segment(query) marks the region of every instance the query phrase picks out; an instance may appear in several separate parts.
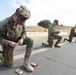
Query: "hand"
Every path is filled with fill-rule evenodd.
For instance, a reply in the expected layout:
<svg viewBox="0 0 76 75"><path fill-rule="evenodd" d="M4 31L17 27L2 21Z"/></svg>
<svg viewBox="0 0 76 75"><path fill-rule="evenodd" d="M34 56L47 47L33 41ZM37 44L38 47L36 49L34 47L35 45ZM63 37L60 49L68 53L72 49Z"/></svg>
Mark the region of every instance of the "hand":
<svg viewBox="0 0 76 75"><path fill-rule="evenodd" d="M13 47L15 47L19 45L18 43L12 41L8 41L8 44Z"/></svg>
<svg viewBox="0 0 76 75"><path fill-rule="evenodd" d="M61 32L57 31L57 35L58 34Z"/></svg>
<svg viewBox="0 0 76 75"><path fill-rule="evenodd" d="M20 39L18 42L19 46L20 45L23 43L23 39Z"/></svg>

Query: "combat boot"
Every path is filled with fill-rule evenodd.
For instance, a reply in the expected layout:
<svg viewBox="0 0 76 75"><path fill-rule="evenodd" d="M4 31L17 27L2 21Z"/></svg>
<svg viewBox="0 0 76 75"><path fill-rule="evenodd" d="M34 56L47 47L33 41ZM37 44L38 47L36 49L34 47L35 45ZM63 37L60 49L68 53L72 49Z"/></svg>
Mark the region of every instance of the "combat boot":
<svg viewBox="0 0 76 75"><path fill-rule="evenodd" d="M56 44L55 43L54 47L60 48L62 46L60 46Z"/></svg>
<svg viewBox="0 0 76 75"><path fill-rule="evenodd" d="M29 58L24 58L23 65L23 66L27 71L32 72L34 71L34 68L29 64L28 59Z"/></svg>
<svg viewBox="0 0 76 75"><path fill-rule="evenodd" d="M65 42L65 38L64 37L63 42Z"/></svg>
<svg viewBox="0 0 76 75"><path fill-rule="evenodd" d="M42 41L42 45L46 45L43 43Z"/></svg>

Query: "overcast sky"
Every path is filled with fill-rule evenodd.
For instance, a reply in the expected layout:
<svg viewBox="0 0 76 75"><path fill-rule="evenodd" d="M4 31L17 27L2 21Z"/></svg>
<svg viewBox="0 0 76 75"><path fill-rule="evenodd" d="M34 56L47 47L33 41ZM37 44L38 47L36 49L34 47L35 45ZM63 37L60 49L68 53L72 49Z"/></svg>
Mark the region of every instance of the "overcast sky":
<svg viewBox="0 0 76 75"><path fill-rule="evenodd" d="M52 23L54 19L58 19L59 20L59 24L62 24L68 26L72 26L76 25L76 0L0 0L0 20L1 20L9 16L10 16L15 12L16 8L20 6L20 5L24 5L29 9L31 13L31 17L26 21L26 25L37 25L37 23L41 20L47 19L51 21Z"/></svg>

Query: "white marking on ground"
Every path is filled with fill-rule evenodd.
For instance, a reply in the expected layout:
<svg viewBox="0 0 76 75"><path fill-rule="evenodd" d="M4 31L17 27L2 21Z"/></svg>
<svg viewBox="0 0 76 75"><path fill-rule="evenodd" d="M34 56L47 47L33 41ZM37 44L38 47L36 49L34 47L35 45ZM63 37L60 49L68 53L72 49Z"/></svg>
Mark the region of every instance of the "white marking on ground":
<svg viewBox="0 0 76 75"><path fill-rule="evenodd" d="M32 51L32 54L31 55L37 54L48 50L51 48L42 48L44 49L39 49L36 51ZM21 54L14 56L14 60L18 60L19 59L24 58L25 53ZM67 44L65 43L60 43L62 44L58 44L61 46Z"/></svg>
<svg viewBox="0 0 76 75"><path fill-rule="evenodd" d="M31 55L37 54L45 51L49 50L49 48L42 48L44 49L39 49L36 51L32 51L32 54ZM16 60L20 59L24 57L25 53L21 54L14 56L14 60Z"/></svg>

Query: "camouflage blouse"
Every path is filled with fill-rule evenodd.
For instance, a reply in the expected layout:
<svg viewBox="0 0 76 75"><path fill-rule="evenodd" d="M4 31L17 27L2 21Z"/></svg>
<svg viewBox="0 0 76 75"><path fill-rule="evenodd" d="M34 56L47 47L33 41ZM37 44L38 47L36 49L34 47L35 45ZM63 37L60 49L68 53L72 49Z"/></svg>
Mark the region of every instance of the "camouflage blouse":
<svg viewBox="0 0 76 75"><path fill-rule="evenodd" d="M26 31L24 23L23 25L15 25L13 21L12 22L12 17L13 16L9 17L1 21L0 22L0 43L1 43L5 42L6 44L7 40L16 41L18 39L16 38L22 37L20 38L25 38L26 36Z"/></svg>

